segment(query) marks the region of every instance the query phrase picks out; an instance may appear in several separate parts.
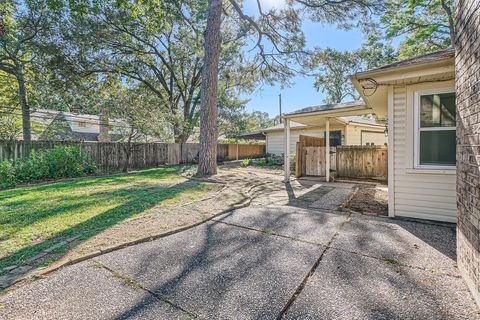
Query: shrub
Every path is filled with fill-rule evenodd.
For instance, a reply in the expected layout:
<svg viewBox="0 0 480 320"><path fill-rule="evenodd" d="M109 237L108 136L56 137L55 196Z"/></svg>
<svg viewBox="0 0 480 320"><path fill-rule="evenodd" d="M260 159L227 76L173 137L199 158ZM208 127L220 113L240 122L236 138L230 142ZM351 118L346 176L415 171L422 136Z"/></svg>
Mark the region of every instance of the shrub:
<svg viewBox="0 0 480 320"><path fill-rule="evenodd" d="M265 166L266 164L267 163L263 160L261 160L256 163L256 164L261 167Z"/></svg>
<svg viewBox="0 0 480 320"><path fill-rule="evenodd" d="M3 184L8 185L6 186L11 185L15 183L15 171L12 160L5 160L7 161L0 162L0 183Z"/></svg>
<svg viewBox="0 0 480 320"><path fill-rule="evenodd" d="M245 159L241 161L241 165L242 167L246 167L252 165L253 162L252 159Z"/></svg>
<svg viewBox="0 0 480 320"><path fill-rule="evenodd" d="M32 182L50 179L67 178L76 177L97 172L97 168L95 162L77 146L60 146L40 152L33 151L28 157L21 158L13 162L9 160L0 163L0 184L9 186L18 183Z"/></svg>

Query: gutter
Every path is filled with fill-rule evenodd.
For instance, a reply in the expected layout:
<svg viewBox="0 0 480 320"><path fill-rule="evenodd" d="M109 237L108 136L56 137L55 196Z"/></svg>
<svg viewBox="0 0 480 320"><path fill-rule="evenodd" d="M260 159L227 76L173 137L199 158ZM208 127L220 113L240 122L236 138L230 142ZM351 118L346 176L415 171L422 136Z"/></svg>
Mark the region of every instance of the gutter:
<svg viewBox="0 0 480 320"><path fill-rule="evenodd" d="M445 65L449 64L454 61L454 57L448 57L426 62L418 62L407 65L389 67L387 68L368 70L356 73L353 75L349 76L350 81L364 79L368 77L377 76L394 72L398 72L405 71L418 68L418 67L427 68Z"/></svg>
<svg viewBox="0 0 480 320"><path fill-rule="evenodd" d="M333 113L340 113L345 112L347 113L353 111L360 111L369 109L366 104L362 104L357 106L346 108L331 109L318 111L301 113L297 113L285 114L283 117L284 119L302 117L306 117L311 116L328 114ZM335 115L337 116L333 116L333 118L341 117L341 115ZM343 110L346 109L348 110Z"/></svg>

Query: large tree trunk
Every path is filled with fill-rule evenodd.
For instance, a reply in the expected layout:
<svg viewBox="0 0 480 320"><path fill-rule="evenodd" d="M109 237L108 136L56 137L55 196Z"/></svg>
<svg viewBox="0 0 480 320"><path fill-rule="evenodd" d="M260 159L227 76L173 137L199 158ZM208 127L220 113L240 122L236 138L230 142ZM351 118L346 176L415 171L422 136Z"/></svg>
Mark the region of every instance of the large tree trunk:
<svg viewBox="0 0 480 320"><path fill-rule="evenodd" d="M217 173L217 166L216 162L217 158L217 110L218 76L219 58L221 50L221 24L222 4L222 0L208 0L208 9L207 24L205 33L204 54L204 64L202 77L201 98L200 123L200 142L198 175L212 175Z"/></svg>
<svg viewBox="0 0 480 320"><path fill-rule="evenodd" d="M23 140L27 142L31 142L31 128L30 111L28 103L26 86L25 81L23 76L20 71L16 76L18 83L18 89L20 101L22 112L22 120L23 136Z"/></svg>

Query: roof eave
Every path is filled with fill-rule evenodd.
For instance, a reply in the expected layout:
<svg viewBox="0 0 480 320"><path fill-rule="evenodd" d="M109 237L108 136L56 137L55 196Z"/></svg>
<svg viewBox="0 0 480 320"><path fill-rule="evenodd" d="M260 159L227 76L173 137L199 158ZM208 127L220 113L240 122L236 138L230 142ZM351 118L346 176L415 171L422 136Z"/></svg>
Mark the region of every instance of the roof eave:
<svg viewBox="0 0 480 320"><path fill-rule="evenodd" d="M359 122L351 121L350 120L349 124L360 126L377 127L381 128L384 127L386 126L384 125L380 124L376 123L378 124L372 124L374 123L371 124Z"/></svg>
<svg viewBox="0 0 480 320"><path fill-rule="evenodd" d="M294 113L286 114L283 116L286 120L287 119L312 116L323 115L327 115L331 114L333 118L334 117L339 117L353 114L349 114L356 111L363 111L367 109L370 109L364 104L361 105L353 106L346 108L333 109L317 111L300 113ZM344 113L346 114L341 114Z"/></svg>
<svg viewBox="0 0 480 320"><path fill-rule="evenodd" d="M379 76L390 73L395 72L403 72L415 69L422 68L430 68L449 64L454 61L454 57L445 57L440 59L424 62L420 62L409 64L411 65L394 66L387 68L369 70L357 73L349 76L350 80L359 79L363 79L374 76Z"/></svg>

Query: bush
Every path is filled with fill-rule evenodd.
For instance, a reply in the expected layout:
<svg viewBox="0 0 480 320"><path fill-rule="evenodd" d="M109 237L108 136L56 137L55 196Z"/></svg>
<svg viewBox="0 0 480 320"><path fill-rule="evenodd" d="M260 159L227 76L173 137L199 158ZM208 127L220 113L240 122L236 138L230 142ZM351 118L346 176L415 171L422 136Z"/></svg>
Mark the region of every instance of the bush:
<svg viewBox="0 0 480 320"><path fill-rule="evenodd" d="M97 169L95 162L77 146L60 146L40 152L31 151L30 156L18 159L14 162L10 160L0 163L0 184L9 186L18 183L32 182L50 179L69 178L95 173Z"/></svg>
<svg viewBox="0 0 480 320"><path fill-rule="evenodd" d="M10 185L14 184L15 180L15 171L12 160L7 160L0 163L0 182L1 184Z"/></svg>
<svg viewBox="0 0 480 320"><path fill-rule="evenodd" d="M242 167L246 167L252 165L253 162L252 159L245 159L241 161L241 165Z"/></svg>
<svg viewBox="0 0 480 320"><path fill-rule="evenodd" d="M259 166L262 167L266 165L266 162L264 160L260 160L256 163L258 167Z"/></svg>

